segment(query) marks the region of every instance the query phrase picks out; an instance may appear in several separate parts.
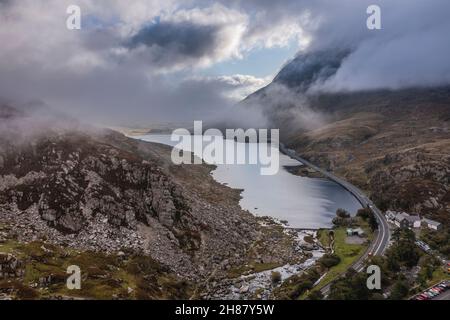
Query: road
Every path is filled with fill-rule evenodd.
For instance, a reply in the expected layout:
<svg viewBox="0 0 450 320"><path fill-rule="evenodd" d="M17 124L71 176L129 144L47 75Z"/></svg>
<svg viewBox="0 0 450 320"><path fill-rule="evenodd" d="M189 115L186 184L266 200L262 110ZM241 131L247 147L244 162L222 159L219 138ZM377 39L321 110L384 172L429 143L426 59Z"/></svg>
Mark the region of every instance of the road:
<svg viewBox="0 0 450 320"><path fill-rule="evenodd" d="M360 273L363 270L365 262L370 255L376 256L377 255L383 255L389 243L390 237L390 230L386 219L384 215L364 193L356 187L348 182L334 175L327 171L320 168L299 156L293 150L286 148L281 142L279 148L281 152L311 168L319 172L329 179L340 185L352 194L361 204L365 208L370 208L376 217L378 224L378 229L374 235L374 239L364 253L351 267ZM322 294L326 296L329 292L330 286L332 284L328 284L321 289Z"/></svg>

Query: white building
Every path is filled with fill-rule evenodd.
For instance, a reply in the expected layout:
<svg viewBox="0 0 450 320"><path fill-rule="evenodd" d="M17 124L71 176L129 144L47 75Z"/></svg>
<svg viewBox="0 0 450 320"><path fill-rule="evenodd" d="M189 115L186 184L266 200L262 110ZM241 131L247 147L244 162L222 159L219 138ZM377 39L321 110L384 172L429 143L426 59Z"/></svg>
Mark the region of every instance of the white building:
<svg viewBox="0 0 450 320"><path fill-rule="evenodd" d="M390 222L394 222L396 214L396 212L389 210L387 211L386 212L386 216L387 220L392 221Z"/></svg>
<svg viewBox="0 0 450 320"><path fill-rule="evenodd" d="M436 221L430 219L424 218L422 221L423 224L428 228L434 230L440 230L442 228L442 224Z"/></svg>
<svg viewBox="0 0 450 320"><path fill-rule="evenodd" d="M386 217L388 221L394 224L400 228L419 228L423 227L428 228L434 230L439 230L442 228L442 224L436 221L429 219L425 218L421 219L420 215L411 215L407 213L403 212L397 212L388 210L386 213Z"/></svg>

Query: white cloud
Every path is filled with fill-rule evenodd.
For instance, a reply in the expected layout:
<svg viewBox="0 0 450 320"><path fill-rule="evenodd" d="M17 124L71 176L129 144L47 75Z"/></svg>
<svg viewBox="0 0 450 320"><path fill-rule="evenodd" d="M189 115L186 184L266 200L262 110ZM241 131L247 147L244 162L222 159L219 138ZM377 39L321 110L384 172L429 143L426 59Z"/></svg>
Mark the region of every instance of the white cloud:
<svg viewBox="0 0 450 320"><path fill-rule="evenodd" d="M237 74L230 76L218 76L215 80L226 84L230 86L230 91L228 94L229 97L237 102L243 99L252 93L262 88L270 83L273 78L270 76L262 78L255 77L251 75L245 75Z"/></svg>
<svg viewBox="0 0 450 320"><path fill-rule="evenodd" d="M304 50L352 47L353 53L344 62L334 77L325 84L327 89L356 89L386 85L395 88L407 85L436 85L449 82L450 66L449 60L450 50L447 33L450 28L448 17L449 1L401 0L378 0L382 10L382 30L377 33L370 33L365 26L367 0L289 0L278 2L263 0L210 1L204 0L135 0L131 3L120 0L47 0L44 7L42 0L11 0L2 3L0 10L0 96L44 100L66 110L118 118L132 114L137 118L153 116L160 118L212 114L263 85L269 80L237 75L197 81L198 69L213 65L218 62L240 58L253 50L286 46L294 41ZM69 4L79 4L82 9L82 31L70 31L65 28L66 9ZM152 23L160 28L155 30L148 29ZM130 45L133 39L138 46ZM135 37L141 32L139 42Z"/></svg>

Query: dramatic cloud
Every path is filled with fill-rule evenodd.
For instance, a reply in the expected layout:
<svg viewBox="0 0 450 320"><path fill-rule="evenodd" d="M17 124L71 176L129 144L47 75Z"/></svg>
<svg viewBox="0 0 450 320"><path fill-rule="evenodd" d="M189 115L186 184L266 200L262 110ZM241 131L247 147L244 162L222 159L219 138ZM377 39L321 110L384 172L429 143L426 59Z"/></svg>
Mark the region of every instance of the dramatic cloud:
<svg viewBox="0 0 450 320"><path fill-rule="evenodd" d="M450 42L447 37L450 30L450 20L448 16L450 5L449 1L414 1L399 0L395 1L378 1L382 11L382 30L370 31L356 27L362 23L355 18L356 14L355 9L363 10L369 1L364 1L354 9L349 2L346 16L346 23L332 23L336 26L343 26L340 34L328 39L323 31L318 33L328 40L322 45L326 48L328 43L335 47L340 44L345 44L354 51L343 61L336 75L322 85L323 89L336 91L386 88L395 89L418 86L434 86L450 84ZM344 31L347 26L353 26L354 30L350 35ZM331 30L330 18L327 29Z"/></svg>
<svg viewBox="0 0 450 320"><path fill-rule="evenodd" d="M205 9L183 10L178 11L168 16L160 17L158 21L144 26L128 40L126 45L131 51L126 53L141 57L152 66L167 71L192 67L204 67L234 57L238 57L241 39L246 27L247 21L246 17L240 13L220 5L215 5Z"/></svg>
<svg viewBox="0 0 450 320"><path fill-rule="evenodd" d="M370 0L342 0L338 1L316 0L283 1L285 2L273 10L266 1L250 1L247 6L256 6L263 16L275 20L290 21L293 16L301 17L300 28L309 40L304 52L343 50L350 50L351 54L345 59L335 75L325 83L318 83L317 88L330 91L388 88L395 89L416 86L433 86L450 84L450 42L447 37L450 30L450 20L448 16L450 9L450 2L443 0L430 1L422 0L411 1L405 0L379 0L375 2ZM374 3L381 7L382 30L370 30L366 27L367 7Z"/></svg>
<svg viewBox="0 0 450 320"><path fill-rule="evenodd" d="M131 40L130 47L135 48L141 44L149 48L156 47L156 51L149 55L158 63L161 62L168 64L175 59L198 58L204 57L208 52L212 51L217 44L217 36L218 28L215 26L203 26L190 23L172 24L174 23L157 23L144 28L136 35Z"/></svg>
<svg viewBox="0 0 450 320"><path fill-rule="evenodd" d="M209 1L205 0L136 0L132 2L117 0L47 0L44 7L42 0L2 0L0 6L0 96L21 101L41 100L55 108L93 121L110 122L125 122L213 118L238 112L232 107L237 101L266 84L275 75L259 78L250 75L231 75L222 65L223 75L209 69L220 63L232 63L247 56L253 52L286 47L294 43L302 53L348 50L349 54L333 70L334 75L325 80L321 77L315 87L321 90L354 90L386 87L395 88L410 86L432 86L450 83L450 44L448 40L450 3L446 0L427 1L423 0L378 0L382 13L382 30L368 30L366 26L366 7L374 1L364 0L286 0L282 1L260 0ZM82 31L70 31L65 28L66 7L77 3L82 9Z"/></svg>

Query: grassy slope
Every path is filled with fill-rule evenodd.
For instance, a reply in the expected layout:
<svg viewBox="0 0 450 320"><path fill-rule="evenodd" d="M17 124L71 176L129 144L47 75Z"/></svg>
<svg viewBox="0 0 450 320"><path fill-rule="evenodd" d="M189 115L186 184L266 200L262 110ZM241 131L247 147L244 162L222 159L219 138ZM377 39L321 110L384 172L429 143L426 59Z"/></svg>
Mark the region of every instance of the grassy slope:
<svg viewBox="0 0 450 320"><path fill-rule="evenodd" d="M338 255L341 260L339 264L331 268L328 271L326 275L315 288L314 290L319 290L326 285L332 281L338 276L345 272L360 256L364 253L368 246L367 244L360 245L356 244L349 244L345 242L346 236L346 227L340 227L335 229L334 228L335 239L334 244L335 254ZM326 230L321 230L319 234L319 239L324 246L328 245L330 241L328 236ZM368 235L368 239L370 240L373 238L373 234L370 231L367 224L363 222L360 222L361 226Z"/></svg>
<svg viewBox="0 0 450 320"><path fill-rule="evenodd" d="M21 299L45 299L55 297L94 299L179 299L189 297L191 292L191 284L180 280L155 261L148 257L133 255L118 256L86 251L82 252L48 244L38 241L25 244L19 243L14 240L9 240L0 244L0 253L11 253L22 262L25 272L23 279L0 280L0 292L8 293L12 292L14 297ZM81 290L68 290L66 286L67 277L66 270L69 265L76 265L80 267L82 275L82 281ZM37 286L43 278L51 276L50 282L41 286Z"/></svg>

